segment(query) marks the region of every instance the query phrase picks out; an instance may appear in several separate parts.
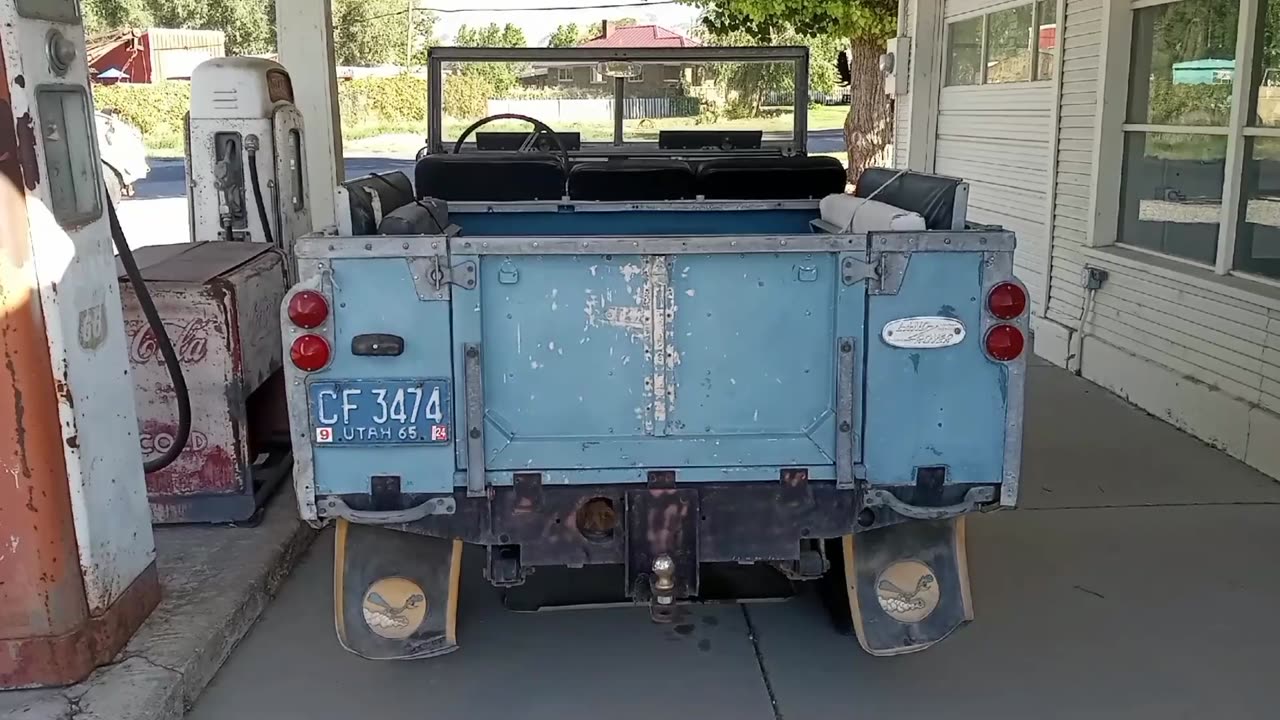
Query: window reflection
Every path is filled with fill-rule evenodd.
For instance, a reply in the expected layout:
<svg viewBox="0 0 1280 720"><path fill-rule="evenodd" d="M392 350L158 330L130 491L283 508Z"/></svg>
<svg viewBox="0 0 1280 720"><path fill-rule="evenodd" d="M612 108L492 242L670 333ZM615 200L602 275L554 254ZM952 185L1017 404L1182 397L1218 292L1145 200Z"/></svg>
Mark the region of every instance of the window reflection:
<svg viewBox="0 0 1280 720"><path fill-rule="evenodd" d="M1184 0L1179 2L1138 9L1134 13L1128 119L1131 123L1208 126L1225 126L1229 121L1231 96L1235 72L1235 51L1239 10L1239 0Z"/></svg>
<svg viewBox="0 0 1280 720"><path fill-rule="evenodd" d="M1119 242L1207 264L1215 263L1221 209L1227 138L1214 135L1129 132L1125 136L1125 154L1122 184Z"/></svg>
<svg viewBox="0 0 1280 720"><path fill-rule="evenodd" d="M982 82L982 37L983 17L951 23L948 27L947 42L947 69L946 86L975 85Z"/></svg>
<svg viewBox="0 0 1280 720"><path fill-rule="evenodd" d="M1242 199L1235 250L1235 268L1240 271L1280 278L1280 138L1248 137L1245 141L1246 160L1242 185Z"/></svg>
<svg viewBox="0 0 1280 720"><path fill-rule="evenodd" d="M986 70L988 83L1005 83L1031 80L1031 65L1032 5L1025 5L993 13L988 16L988 34Z"/></svg>

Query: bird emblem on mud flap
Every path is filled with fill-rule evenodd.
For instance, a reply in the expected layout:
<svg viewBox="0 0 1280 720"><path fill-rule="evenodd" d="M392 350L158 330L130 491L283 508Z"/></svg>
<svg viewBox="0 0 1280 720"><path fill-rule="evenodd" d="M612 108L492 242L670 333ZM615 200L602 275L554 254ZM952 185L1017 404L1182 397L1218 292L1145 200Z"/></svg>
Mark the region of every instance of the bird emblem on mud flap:
<svg viewBox="0 0 1280 720"><path fill-rule="evenodd" d="M387 577L374 582L365 593L362 605L363 616L367 624L374 633L387 639L402 639L408 637L418 630L427 613L427 603L424 591L415 582L399 577Z"/></svg>
<svg viewBox="0 0 1280 720"><path fill-rule="evenodd" d="M916 560L901 560L893 563L882 572L877 579L875 589L878 602L883 611L897 621L907 623L920 622L929 616L937 606L940 598L940 591L936 576L929 566Z"/></svg>

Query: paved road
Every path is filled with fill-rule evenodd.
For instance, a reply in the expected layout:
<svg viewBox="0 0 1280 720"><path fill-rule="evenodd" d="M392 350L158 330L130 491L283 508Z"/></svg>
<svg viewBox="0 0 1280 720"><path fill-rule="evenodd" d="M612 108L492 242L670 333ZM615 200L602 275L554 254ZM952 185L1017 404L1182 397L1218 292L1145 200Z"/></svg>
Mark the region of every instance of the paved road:
<svg viewBox="0 0 1280 720"><path fill-rule="evenodd" d="M151 171L147 178L137 184L134 197L124 200L119 209L121 225L132 247L189 242L189 224L185 190L185 172L183 160L171 158L154 158L150 161ZM346 177L353 178L376 172L405 171L412 174L413 160L388 157L352 157L346 159Z"/></svg>
<svg viewBox="0 0 1280 720"><path fill-rule="evenodd" d="M463 584L459 652L434 660L405 663L363 662L339 649L331 625L331 538L323 536L188 716L192 720L239 718L333 720L363 717L564 720L607 717L622 720L664 717L748 720L829 720L833 718L1005 718L1244 719L1276 717L1275 649L1280 646L1280 577L1273 560L1280 543L1280 485L1056 367L1036 365L1030 373L1022 510L972 518L969 551L977 620L934 648L901 658L873 658L861 652L853 638L835 632L815 597L809 594L782 604L694 608L685 627L652 625L643 609L619 609L517 614L505 611L479 575L474 552Z"/></svg>

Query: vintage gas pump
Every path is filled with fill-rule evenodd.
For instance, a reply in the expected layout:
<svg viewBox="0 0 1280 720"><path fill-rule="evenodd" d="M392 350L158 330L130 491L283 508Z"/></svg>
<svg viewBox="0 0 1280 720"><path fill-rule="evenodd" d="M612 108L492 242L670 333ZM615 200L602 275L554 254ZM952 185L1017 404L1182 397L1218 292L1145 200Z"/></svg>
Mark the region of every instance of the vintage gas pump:
<svg viewBox="0 0 1280 720"><path fill-rule="evenodd" d="M85 677L95 666L110 661L158 602L159 587L135 421L135 412L103 181L95 136L78 0L0 0L0 357L0 506L0 688L69 684Z"/></svg>
<svg viewBox="0 0 1280 720"><path fill-rule="evenodd" d="M192 241L224 240L272 243L291 258L293 239L312 230L306 199L304 147L302 117L293 103L292 83L286 70L280 64L258 57L215 58L199 65L192 73L192 98L187 141L187 173Z"/></svg>
<svg viewBox="0 0 1280 720"><path fill-rule="evenodd" d="M305 191L302 125L287 72L278 63L258 58L220 58L200 64L193 73L187 149L191 243L140 248L135 254L141 278L149 288L181 363L192 408L189 439L173 462L146 475L153 523L251 521L291 467L281 369L279 309L291 275L293 238L311 230ZM171 449L177 435L176 391L158 351L156 336L142 312L132 281L124 285L125 331L132 368L143 458L151 460Z"/></svg>

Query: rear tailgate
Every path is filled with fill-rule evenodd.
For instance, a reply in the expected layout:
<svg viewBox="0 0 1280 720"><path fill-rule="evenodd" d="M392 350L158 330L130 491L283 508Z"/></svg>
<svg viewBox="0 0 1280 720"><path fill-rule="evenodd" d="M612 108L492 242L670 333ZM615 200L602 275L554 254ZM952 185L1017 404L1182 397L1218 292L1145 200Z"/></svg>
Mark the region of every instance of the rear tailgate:
<svg viewBox="0 0 1280 720"><path fill-rule="evenodd" d="M475 263L480 272L477 287L452 292L456 377L467 377L465 346L474 346L482 355L483 455L490 482L508 484L513 473L537 469L551 483L644 482L648 469L676 469L681 482L776 479L783 467L809 467L812 479L834 479L837 453L837 337L861 346L866 309L864 284L841 282L840 256L865 258L863 237L810 235L771 237L530 238L520 237L455 238L452 242L453 263ZM850 413L858 403L856 376L846 383ZM471 432L465 406L459 402L456 423ZM459 467L471 463L464 447L458 447ZM474 395L476 382L471 379L464 392ZM847 460L856 462L856 439Z"/></svg>
<svg viewBox="0 0 1280 720"><path fill-rule="evenodd" d="M1012 283L1013 235L992 231L870 235L583 237L402 237L305 239L300 245L300 291L310 289L327 297L333 317L311 330L287 323L286 346L303 333L320 334L332 345L333 359L312 373L288 366L300 499L308 517L308 497L369 493L381 478L394 478L397 491L409 495L443 494L465 485L470 495L484 494L486 485L509 486L520 472L539 472L544 484L644 483L652 471L673 471L678 482L776 481L783 469L804 468L809 479L851 488L858 477L908 503L952 504L970 487L1003 485L1002 504L1016 498L1025 353L1005 362L991 356L984 341L991 328L1006 323L1026 337L1026 313L1001 321L987 309L987 294L998 283ZM368 351L369 342L385 336L403 339L396 352Z"/></svg>

